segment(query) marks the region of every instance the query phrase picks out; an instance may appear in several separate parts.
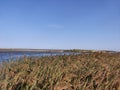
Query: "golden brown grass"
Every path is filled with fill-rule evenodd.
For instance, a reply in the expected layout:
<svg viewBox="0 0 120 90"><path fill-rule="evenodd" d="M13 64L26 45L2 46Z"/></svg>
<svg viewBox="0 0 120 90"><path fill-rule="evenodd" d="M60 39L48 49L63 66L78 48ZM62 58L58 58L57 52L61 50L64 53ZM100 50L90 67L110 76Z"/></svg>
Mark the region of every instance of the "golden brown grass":
<svg viewBox="0 0 120 90"><path fill-rule="evenodd" d="M39 58L35 57L37 58L24 57L22 60L12 61L8 63L6 62L2 63L0 67L0 90L120 90L120 53L102 53L94 52L96 53L87 54L73 55L53 56L47 57L49 56Z"/></svg>

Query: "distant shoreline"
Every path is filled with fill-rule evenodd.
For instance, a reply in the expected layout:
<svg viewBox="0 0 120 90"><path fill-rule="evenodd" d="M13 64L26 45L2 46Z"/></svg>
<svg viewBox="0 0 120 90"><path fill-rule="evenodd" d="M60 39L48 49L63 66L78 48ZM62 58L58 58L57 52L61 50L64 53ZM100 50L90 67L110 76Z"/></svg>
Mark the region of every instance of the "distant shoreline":
<svg viewBox="0 0 120 90"><path fill-rule="evenodd" d="M64 52L64 50L54 49L0 49L0 52Z"/></svg>
<svg viewBox="0 0 120 90"><path fill-rule="evenodd" d="M62 49L31 49L17 48L0 48L0 52L119 52L119 51L105 50L90 50L76 49L72 49L68 50Z"/></svg>

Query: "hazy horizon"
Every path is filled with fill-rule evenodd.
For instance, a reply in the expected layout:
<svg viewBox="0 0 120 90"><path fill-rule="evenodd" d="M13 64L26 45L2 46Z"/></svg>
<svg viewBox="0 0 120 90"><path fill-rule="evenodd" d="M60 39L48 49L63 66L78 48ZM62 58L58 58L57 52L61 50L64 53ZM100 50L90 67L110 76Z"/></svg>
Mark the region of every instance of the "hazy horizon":
<svg viewBox="0 0 120 90"><path fill-rule="evenodd" d="M22 0L18 1L14 0L0 0L0 48L18 48L39 49L69 49L100 50L115 50L120 51L120 1L118 0L79 0L76 1L72 0L47 0L41 1L43 0Z"/></svg>
<svg viewBox="0 0 120 90"><path fill-rule="evenodd" d="M105 49L86 49L74 48L66 49L62 49L58 48L60 49L54 48L0 48L0 50L3 49L7 49L5 50L10 49L14 49L12 50L17 49L21 49L22 50L23 49L28 50L32 49L35 50L33 49L38 50L90 50L103 51L101 50L105 51L103 50L108 51L120 51L120 48L119 50L115 50Z"/></svg>

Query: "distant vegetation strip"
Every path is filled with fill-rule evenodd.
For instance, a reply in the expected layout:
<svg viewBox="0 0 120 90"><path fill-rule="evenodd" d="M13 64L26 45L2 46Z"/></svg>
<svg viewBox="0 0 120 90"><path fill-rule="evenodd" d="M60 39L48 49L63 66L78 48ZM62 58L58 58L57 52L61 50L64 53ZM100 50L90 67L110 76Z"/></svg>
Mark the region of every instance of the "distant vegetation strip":
<svg viewBox="0 0 120 90"><path fill-rule="evenodd" d="M0 52L86 52L84 53L89 52L89 53L92 52L116 52L116 51L102 50L89 50L75 49L68 50L62 49L24 49L20 48L22 49L18 48L8 49L4 48L0 48Z"/></svg>
<svg viewBox="0 0 120 90"><path fill-rule="evenodd" d="M52 56L40 57L42 58L25 57L21 60L18 60L9 62L5 62L1 64L0 69L0 90L120 90L120 53L115 53L99 52L94 52L94 53L75 55Z"/></svg>
<svg viewBox="0 0 120 90"><path fill-rule="evenodd" d="M0 49L0 52L64 52L64 50L56 49Z"/></svg>

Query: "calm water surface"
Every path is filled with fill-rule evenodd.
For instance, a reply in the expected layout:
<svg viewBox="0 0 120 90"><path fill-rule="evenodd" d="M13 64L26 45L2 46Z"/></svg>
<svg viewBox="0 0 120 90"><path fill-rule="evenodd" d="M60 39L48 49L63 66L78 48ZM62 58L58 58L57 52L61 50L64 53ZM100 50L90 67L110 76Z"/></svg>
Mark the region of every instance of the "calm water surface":
<svg viewBox="0 0 120 90"><path fill-rule="evenodd" d="M0 52L0 62L7 61L11 60L9 59L15 60L16 58L20 58L24 56L28 56L30 57L33 56L31 57L35 56L39 57L43 56L47 56L60 55L68 55L73 54L77 54L79 53L67 52Z"/></svg>

